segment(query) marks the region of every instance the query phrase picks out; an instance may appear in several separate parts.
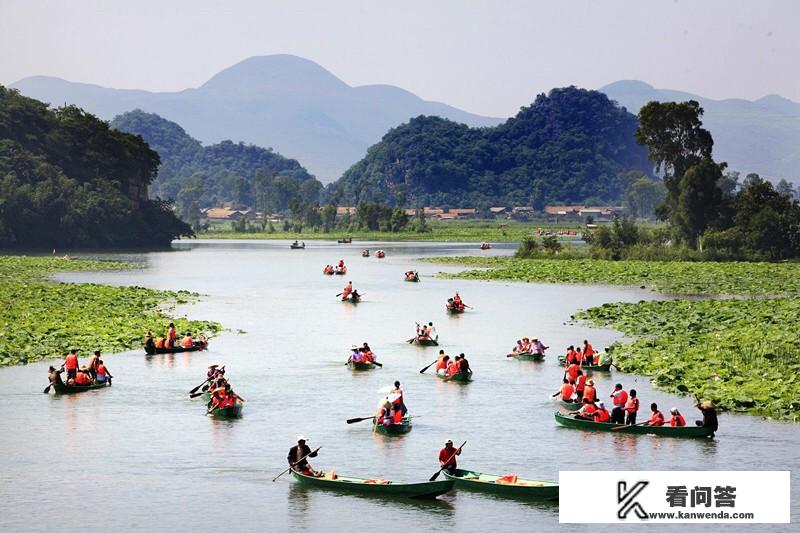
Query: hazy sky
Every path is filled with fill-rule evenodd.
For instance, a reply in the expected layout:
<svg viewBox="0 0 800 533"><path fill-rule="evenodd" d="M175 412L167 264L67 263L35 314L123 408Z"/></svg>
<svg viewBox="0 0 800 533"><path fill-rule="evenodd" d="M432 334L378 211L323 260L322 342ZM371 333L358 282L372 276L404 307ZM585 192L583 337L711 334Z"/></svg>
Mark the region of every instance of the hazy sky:
<svg viewBox="0 0 800 533"><path fill-rule="evenodd" d="M667 0L593 1L467 1L405 0L401 2L324 0L315 1L103 0L0 0L0 84L8 84L30 75L49 75L118 88L177 90L200 85L218 71L252 55L288 53L312 59L351 85L385 83L400 86L426 99L442 101L476 113L507 117L552 87L572 84L593 89L620 79L640 79L661 88L679 89L714 98L740 97L754 99L773 92L800 101L800 1Z"/></svg>

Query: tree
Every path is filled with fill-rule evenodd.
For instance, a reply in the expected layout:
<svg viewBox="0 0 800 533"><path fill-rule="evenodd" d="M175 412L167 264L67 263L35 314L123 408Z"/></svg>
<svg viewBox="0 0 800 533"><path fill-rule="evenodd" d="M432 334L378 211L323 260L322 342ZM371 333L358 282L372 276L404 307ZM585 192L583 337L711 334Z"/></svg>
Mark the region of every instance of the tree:
<svg viewBox="0 0 800 533"><path fill-rule="evenodd" d="M697 245L698 239L703 232L719 220L722 203L722 193L718 186L724 164L718 164L709 159L705 159L687 169L680 181L678 197L670 218L674 235L678 242L684 242L693 248Z"/></svg>
<svg viewBox="0 0 800 533"><path fill-rule="evenodd" d="M551 255L555 255L561 251L562 247L561 243L557 240L556 236L549 236L543 237L542 242L542 247L547 253Z"/></svg>
<svg viewBox="0 0 800 533"><path fill-rule="evenodd" d="M414 230L418 233L425 233L431 231L430 227L428 226L424 212L424 209L420 208L417 208L415 213L414 222Z"/></svg>
<svg viewBox="0 0 800 533"><path fill-rule="evenodd" d="M656 208L663 204L666 197L666 189L662 181L658 180L653 180L646 177L642 177L631 183L625 196L624 203L628 212L632 217L647 219L655 217Z"/></svg>
<svg viewBox="0 0 800 533"><path fill-rule="evenodd" d="M321 211L321 215L323 230L323 232L328 233L335 225L337 210L336 206L329 203L323 206Z"/></svg>
<svg viewBox="0 0 800 533"><path fill-rule="evenodd" d="M794 184L785 180L786 179L781 179L775 187L776 192L780 194L788 196L790 198L794 198L797 196L797 192L794 188Z"/></svg>

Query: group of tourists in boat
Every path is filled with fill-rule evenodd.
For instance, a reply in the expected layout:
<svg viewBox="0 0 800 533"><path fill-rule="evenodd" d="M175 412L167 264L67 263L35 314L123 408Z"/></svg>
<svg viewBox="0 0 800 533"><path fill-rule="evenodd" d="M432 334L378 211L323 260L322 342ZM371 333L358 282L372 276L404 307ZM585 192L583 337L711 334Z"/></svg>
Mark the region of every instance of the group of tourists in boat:
<svg viewBox="0 0 800 533"><path fill-rule="evenodd" d="M393 389L379 403L377 412L374 418L374 422L375 426L382 426L386 427L408 423L408 410L404 402L404 397L403 390L399 381L395 381Z"/></svg>
<svg viewBox="0 0 800 533"><path fill-rule="evenodd" d="M436 344L438 341L438 334L432 322L420 324L416 322L416 336L408 340L409 344L414 342L424 344L431 343Z"/></svg>
<svg viewBox="0 0 800 533"><path fill-rule="evenodd" d="M466 307L469 307L462 300L458 292L456 292L454 296L448 299L446 305L446 310L451 313L460 313L464 312Z"/></svg>
<svg viewBox="0 0 800 533"><path fill-rule="evenodd" d="M380 249L375 252L375 257L378 258L384 258L385 256L385 252L381 249Z"/></svg>
<svg viewBox="0 0 800 533"><path fill-rule="evenodd" d="M363 249L361 252L361 256L366 258L369 257L370 257L370 250L368 249Z"/></svg>
<svg viewBox="0 0 800 533"><path fill-rule="evenodd" d="M145 336L144 341L145 350L147 354L192 351L204 349L207 345L208 341L206 337L201 335L196 339L193 338L191 332L187 331L179 342L177 338L178 336L174 323L169 323L166 336L159 336L154 338L152 332L148 330Z"/></svg>
<svg viewBox="0 0 800 533"><path fill-rule="evenodd" d="M49 384L45 392L49 392L50 387L54 388L56 392L72 392L101 386L110 385L113 377L108 370L100 356L100 351L95 350L87 365L80 365L77 350L73 348L67 355L61 367L57 369L53 366L49 367L48 372ZM60 375L66 371L66 383Z"/></svg>
<svg viewBox="0 0 800 533"><path fill-rule="evenodd" d="M609 366L614 363L612 357L607 348L602 353L595 351L592 345L587 340L583 340L583 349L579 345L577 348L573 345L567 346L566 354L563 358L563 364L568 368L572 365L582 366L601 367Z"/></svg>
<svg viewBox="0 0 800 533"><path fill-rule="evenodd" d="M487 250L491 248L490 242L484 241L482 243L481 241L480 248L482 250Z"/></svg>
<svg viewBox="0 0 800 533"><path fill-rule="evenodd" d="M348 301L353 303L357 303L361 298L361 296L356 289L353 288L352 281L348 281L348 284L344 288L342 292L336 296L341 296L341 301Z"/></svg>
<svg viewBox="0 0 800 533"><path fill-rule="evenodd" d="M512 357L531 356L538 359L543 359L545 355L545 351L550 348L544 345L537 337L532 338L524 337L522 339L518 339L511 352L507 353L507 357Z"/></svg>
<svg viewBox="0 0 800 533"><path fill-rule="evenodd" d="M440 349L435 368L435 372L438 376L451 379L458 374L471 374L471 369L468 361L463 352L451 359L449 355L446 355L444 350Z"/></svg>
<svg viewBox="0 0 800 533"><path fill-rule="evenodd" d="M300 243L297 239L294 242L290 244L290 248L293 249L303 249L306 247L305 242Z"/></svg>
<svg viewBox="0 0 800 533"><path fill-rule="evenodd" d="M325 266L323 270L323 274L330 275L343 275L347 273L347 269L343 260L344 259L340 259L338 263L335 267L329 264Z"/></svg>
<svg viewBox="0 0 800 533"><path fill-rule="evenodd" d="M213 416L232 417L236 417L240 416L242 407L245 400L239 396L233 391L229 382L225 376L225 369L220 367L216 363L209 366L207 373L207 378L208 388L204 391L210 396L207 406L207 414Z"/></svg>
<svg viewBox="0 0 800 533"><path fill-rule="evenodd" d="M351 347L351 352L347 363L360 364L367 364L371 365L376 363L376 359L375 355L367 342L364 342L362 346L360 347L354 344Z"/></svg>
<svg viewBox="0 0 800 533"><path fill-rule="evenodd" d="M419 282L420 280L418 273L418 272L412 270L410 271L405 272L404 277L405 281L410 282Z"/></svg>

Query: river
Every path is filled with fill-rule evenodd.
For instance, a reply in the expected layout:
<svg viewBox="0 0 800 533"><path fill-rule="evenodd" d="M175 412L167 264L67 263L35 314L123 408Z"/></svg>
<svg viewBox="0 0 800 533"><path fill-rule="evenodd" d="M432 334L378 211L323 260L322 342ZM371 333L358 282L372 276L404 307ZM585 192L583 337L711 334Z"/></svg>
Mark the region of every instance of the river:
<svg viewBox="0 0 800 533"><path fill-rule="evenodd" d="M203 294L199 302L179 307L177 313L221 322L228 330L213 340L207 352L146 357L141 349L104 358L115 379L112 388L64 397L43 394L49 362L0 369L0 391L5 427L0 434L0 531L153 531L157 530L302 531L446 530L473 531L569 530L558 524L558 505L502 500L486 495L455 491L432 502L387 501L304 488L287 475L273 483L271 479L286 467L286 454L298 434L306 434L312 447L323 446L312 466L350 476L415 481L427 480L437 469L437 453L447 438L467 442L459 466L486 472L557 481L559 470L786 470L800 465L800 426L743 415L722 415L717 439L689 440L584 432L558 427L552 417L558 406L550 397L564 376L555 356L587 337L597 349L620 338L618 333L569 323L576 310L609 302L659 298L654 292L622 287L507 283L436 279L433 274L448 268L416 261L418 257L454 254L508 254L508 246L482 252L467 244L357 243L349 245L309 241L306 250L290 250L283 241L183 241L174 244L174 251L93 255L100 258L131 259L144 263L140 270L63 274L59 280L191 290ZM205 417L202 402L188 399L187 391L201 382L210 363L225 364L233 388L247 400L242 420L216 421ZM408 345L416 322L433 321L448 354L467 353L475 378L467 385L444 383L420 369L435 359L436 349ZM413 432L396 439L372 434L369 422L347 425L345 419L372 415L384 388L400 379L414 423ZM654 391L645 378L614 372L594 375L600 397L607 397L615 381L638 390L644 410L654 400L664 411L676 405L692 424L697 414L690 399ZM503 356L521 336L539 336L551 348L545 363L519 362ZM368 340L384 368L354 375L344 366L350 345ZM473 310L459 316L446 316L443 303L458 290ZM365 298L359 305L342 304L336 297L349 278ZM349 266L347 277L321 275L323 266L343 258ZM359 257L363 246L386 249L386 259ZM402 282L403 271L417 268L423 280L416 284ZM796 500L791 503L794 519L800 510Z"/></svg>

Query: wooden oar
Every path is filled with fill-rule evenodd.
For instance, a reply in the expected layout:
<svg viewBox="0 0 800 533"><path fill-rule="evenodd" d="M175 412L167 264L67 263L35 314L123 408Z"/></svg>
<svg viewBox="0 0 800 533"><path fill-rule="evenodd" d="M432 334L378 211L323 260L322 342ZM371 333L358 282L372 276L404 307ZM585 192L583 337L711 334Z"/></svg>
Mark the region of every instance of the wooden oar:
<svg viewBox="0 0 800 533"><path fill-rule="evenodd" d="M377 366L382 368L383 366L382 364L377 362L378 361L372 361L372 365L373 364Z"/></svg>
<svg viewBox="0 0 800 533"><path fill-rule="evenodd" d="M365 417L348 419L346 422L348 424L352 424L360 422L367 420L372 420L376 417L375 416L371 416L369 417Z"/></svg>
<svg viewBox="0 0 800 533"><path fill-rule="evenodd" d="M439 476L444 469L445 467L444 465L440 467L440 469L428 480L431 482L435 481ZM450 461L453 457L455 457L466 444L467 441L464 441L461 446L457 449L445 463L445 464Z"/></svg>
<svg viewBox="0 0 800 533"><path fill-rule="evenodd" d="M624 425L618 426L611 428L611 431L616 431L627 428L631 427L640 426L647 424L649 421L644 422L631 425Z"/></svg>
<svg viewBox="0 0 800 533"><path fill-rule="evenodd" d="M414 337L413 337L407 340L407 343L412 344L417 338L417 336L416 336Z"/></svg>
<svg viewBox="0 0 800 533"><path fill-rule="evenodd" d="M303 457L299 460L294 463L291 464L290 467L283 471L271 480L274 482L280 477L287 472L293 468L309 456L314 454L318 452L321 448L321 446L316 449L310 452Z"/></svg>
<svg viewBox="0 0 800 533"><path fill-rule="evenodd" d="M437 363L438 361L438 357L437 360L434 361L430 364L425 367L419 371L419 373L423 373L431 366Z"/></svg>
<svg viewBox="0 0 800 533"><path fill-rule="evenodd" d="M51 387L52 387L52 382L51 384L47 384L49 385L43 390L43 393L48 394Z"/></svg>
<svg viewBox="0 0 800 533"><path fill-rule="evenodd" d="M191 390L189 392L190 395L194 394L199 389L209 381L214 376L210 376L212 377L209 377L203 382L199 385L195 387ZM224 370L225 366L224 364L219 370L218 372Z"/></svg>

